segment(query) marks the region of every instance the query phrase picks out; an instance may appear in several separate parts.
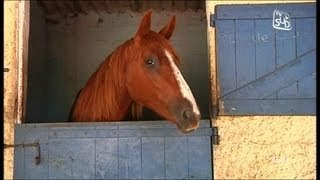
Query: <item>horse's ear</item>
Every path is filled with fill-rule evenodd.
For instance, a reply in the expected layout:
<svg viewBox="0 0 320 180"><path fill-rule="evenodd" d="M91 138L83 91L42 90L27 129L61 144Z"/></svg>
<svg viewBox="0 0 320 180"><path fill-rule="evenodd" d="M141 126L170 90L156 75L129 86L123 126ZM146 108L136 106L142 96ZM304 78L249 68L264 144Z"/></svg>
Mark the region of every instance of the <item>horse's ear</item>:
<svg viewBox="0 0 320 180"><path fill-rule="evenodd" d="M137 32L135 36L137 37L138 36L142 36L146 34L150 31L151 25L151 21L152 9L149 9L143 16L142 21L141 19L140 25Z"/></svg>
<svg viewBox="0 0 320 180"><path fill-rule="evenodd" d="M159 35L160 34L165 37L165 38L170 39L170 38L172 35L175 28L176 21L175 14L171 19L169 23L163 28L159 31Z"/></svg>

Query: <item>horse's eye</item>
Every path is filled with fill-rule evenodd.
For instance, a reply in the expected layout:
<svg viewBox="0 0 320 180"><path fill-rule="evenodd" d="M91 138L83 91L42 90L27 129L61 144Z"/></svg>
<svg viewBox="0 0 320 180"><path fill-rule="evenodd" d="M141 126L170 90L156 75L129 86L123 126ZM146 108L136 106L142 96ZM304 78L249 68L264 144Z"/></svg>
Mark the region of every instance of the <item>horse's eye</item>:
<svg viewBox="0 0 320 180"><path fill-rule="evenodd" d="M147 59L145 62L146 65L154 65L155 64L154 60L150 59Z"/></svg>

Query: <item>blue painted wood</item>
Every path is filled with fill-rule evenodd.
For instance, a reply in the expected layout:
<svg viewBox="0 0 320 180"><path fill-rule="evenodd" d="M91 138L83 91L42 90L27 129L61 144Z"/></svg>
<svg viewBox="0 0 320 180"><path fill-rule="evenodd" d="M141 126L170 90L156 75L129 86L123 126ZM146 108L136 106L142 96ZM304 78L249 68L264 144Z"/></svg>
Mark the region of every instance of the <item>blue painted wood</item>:
<svg viewBox="0 0 320 180"><path fill-rule="evenodd" d="M265 98L266 99L277 99L278 95L277 91L276 93L273 94Z"/></svg>
<svg viewBox="0 0 320 180"><path fill-rule="evenodd" d="M310 51L315 49L316 47L315 35L316 33L316 18L305 18L301 19L296 19L296 31L297 51L297 56L300 56Z"/></svg>
<svg viewBox="0 0 320 180"><path fill-rule="evenodd" d="M188 137L188 155L189 163L188 161L189 167L189 179L212 179L211 167L210 166L212 165L211 156L212 153L210 149L205 148L201 148L201 150L198 149L201 147L206 147L211 146L211 144L210 137Z"/></svg>
<svg viewBox="0 0 320 180"><path fill-rule="evenodd" d="M235 27L234 21L230 20L227 20L223 21L217 21L216 32L216 36L218 44L219 43L217 47L217 55L218 59L221 59L221 61L217 61L219 82L226 82L224 83L220 83L220 96L224 96L223 95L232 91L236 89L236 70L235 47ZM224 68L224 67L228 67L229 68Z"/></svg>
<svg viewBox="0 0 320 180"><path fill-rule="evenodd" d="M315 3L305 3L293 4L288 4L241 5L220 5L216 6L216 34L218 75L219 91L218 95L219 101L220 115L314 115L315 111L316 83L315 79L316 73L316 52L315 41L316 37L315 18ZM292 30L284 30L274 29L272 24L273 10L279 10L290 14Z"/></svg>
<svg viewBox="0 0 320 180"><path fill-rule="evenodd" d="M49 139L49 160L48 167L49 171L48 175L49 179L91 179L95 178L95 170L94 166L95 162L95 144L94 139L71 139L67 140L61 139ZM37 176L36 172L34 176Z"/></svg>
<svg viewBox="0 0 320 180"><path fill-rule="evenodd" d="M254 30L254 21L250 20L236 20L235 22L236 46L236 77L237 79L236 84L237 88L241 87L250 82L254 80L255 80L255 43L253 39L255 33Z"/></svg>
<svg viewBox="0 0 320 180"><path fill-rule="evenodd" d="M316 99L288 99L282 100L277 99L275 100L223 100L220 104L220 115L255 115L260 114L285 115L312 115L316 114Z"/></svg>
<svg viewBox="0 0 320 180"><path fill-rule="evenodd" d="M23 148L15 148L14 151L14 161L13 178L16 179L23 179L25 175L25 163L24 159L25 155L25 149ZM23 127L17 126L15 127L15 131L14 140L15 144L23 144L25 141L25 136L27 129ZM33 162L29 162L27 163L31 163Z"/></svg>
<svg viewBox="0 0 320 180"><path fill-rule="evenodd" d="M268 20L262 20L258 19L260 20L254 20L255 24L255 34L254 39L255 43L255 47L256 53L255 51L256 75L256 79L260 78L274 71L276 66L275 63L276 63L275 56L275 31L272 26L269 25L272 24L272 20L266 19Z"/></svg>
<svg viewBox="0 0 320 180"><path fill-rule="evenodd" d="M24 157L25 164L29 163L27 162L33 162L29 165L25 165L25 177L28 179L42 178L46 177L46 176L48 172L48 166L46 165L49 160L48 155L49 148L48 147L48 128L38 128L34 127L29 130L24 134L25 138L25 142L32 142L37 141L42 144L41 149L41 163L38 165L35 164L35 157L37 154L37 149L35 148L26 148L24 149L25 155L25 159Z"/></svg>
<svg viewBox="0 0 320 180"><path fill-rule="evenodd" d="M27 148L15 149L15 172L14 177L17 179L158 179L176 179L182 177L186 179L199 179L212 176L212 164L211 160L212 152L210 139L212 134L212 130L210 126L210 120L202 120L199 128L194 132L187 135L180 133L172 123L164 121L145 122L114 122L92 123L52 123L30 124L20 124L16 125L16 142L25 143L32 142L39 139L41 151L41 163L38 165L33 165L33 159L36 151ZM198 157L195 159L189 159L192 157Z"/></svg>
<svg viewBox="0 0 320 180"><path fill-rule="evenodd" d="M17 167L14 172L14 179L24 178L29 179L42 179L47 177L48 171L48 128L44 127L39 128L30 126L29 128L25 129L21 127L15 129L15 144L24 143L29 143L38 142L42 144L41 149L41 161L39 165L35 165L35 158L37 155L37 149L34 147L19 148L15 148L15 152L17 155L14 160L14 162L17 162ZM18 169L19 168L24 168L22 169Z"/></svg>
<svg viewBox="0 0 320 180"><path fill-rule="evenodd" d="M146 137L142 138L142 178L145 179L164 179L165 177L165 165L164 160L165 162L164 147L164 138L162 137Z"/></svg>
<svg viewBox="0 0 320 180"><path fill-rule="evenodd" d="M278 98L281 99L287 99L291 98L289 99L295 98L295 99L299 98L298 91L298 86L297 82L294 82L294 83L278 91Z"/></svg>
<svg viewBox="0 0 320 180"><path fill-rule="evenodd" d="M276 30L276 64L277 68L281 67L281 66L285 65L291 61L297 58L296 53L296 44L295 25L295 20L293 19L291 20L292 26L292 30L288 31L278 30Z"/></svg>
<svg viewBox="0 0 320 180"><path fill-rule="evenodd" d="M96 141L96 147L95 149L96 153L95 157L96 161L96 178L101 179L118 179L119 175L118 169L119 165L119 153L118 138L105 138L101 139L97 138Z"/></svg>
<svg viewBox="0 0 320 180"><path fill-rule="evenodd" d="M77 129L69 130L49 130L49 138L69 139L78 138L112 138L139 137L159 137L174 136L172 137L179 136L187 136L180 131L176 131L176 129L168 129L158 128L150 129L146 129L142 128L144 129L130 129L108 130L75 130ZM210 128L204 128L200 131L196 131L192 133L192 136L204 136L208 135L212 133Z"/></svg>
<svg viewBox="0 0 320 180"><path fill-rule="evenodd" d="M304 78L299 81L297 86L298 92L298 96L301 98L311 98L315 99L316 97L316 77L315 72Z"/></svg>
<svg viewBox="0 0 320 180"><path fill-rule="evenodd" d="M141 179L142 171L141 157L142 159L141 152L141 138L133 137L135 138L119 138L119 179Z"/></svg>
<svg viewBox="0 0 320 180"><path fill-rule="evenodd" d="M218 20L229 19L259 19L272 18L274 10L278 10L289 13L291 18L302 18L315 17L316 15L316 4L314 3L296 3L284 4L280 4L276 3L278 4L258 4L236 5L217 5L215 10L216 16Z"/></svg>
<svg viewBox="0 0 320 180"><path fill-rule="evenodd" d="M281 89L286 87L294 82L299 80L313 73L316 69L315 65L316 57L316 52L312 51L304 56L297 59L269 74L268 75L256 80L237 90L231 93L226 95L223 99L263 99L268 96Z"/></svg>
<svg viewBox="0 0 320 180"><path fill-rule="evenodd" d="M166 175L166 179L188 179L188 141L187 137L180 137L182 138L176 137L165 137L165 163Z"/></svg>

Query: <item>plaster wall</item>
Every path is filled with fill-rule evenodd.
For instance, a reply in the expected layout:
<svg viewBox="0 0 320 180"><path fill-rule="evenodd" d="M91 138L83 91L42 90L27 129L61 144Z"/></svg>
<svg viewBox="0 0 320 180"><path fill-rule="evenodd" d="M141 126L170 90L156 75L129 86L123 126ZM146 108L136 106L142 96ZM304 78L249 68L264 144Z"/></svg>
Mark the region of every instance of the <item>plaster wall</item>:
<svg viewBox="0 0 320 180"><path fill-rule="evenodd" d="M4 67L9 71L4 73L4 144L14 144L14 124L17 113L17 77L18 76L17 71L17 58L16 47L17 49L16 39L18 35L16 30L17 26L17 15L18 1L4 1L4 55ZM13 148L8 148L4 150L4 179L12 179L13 175Z"/></svg>

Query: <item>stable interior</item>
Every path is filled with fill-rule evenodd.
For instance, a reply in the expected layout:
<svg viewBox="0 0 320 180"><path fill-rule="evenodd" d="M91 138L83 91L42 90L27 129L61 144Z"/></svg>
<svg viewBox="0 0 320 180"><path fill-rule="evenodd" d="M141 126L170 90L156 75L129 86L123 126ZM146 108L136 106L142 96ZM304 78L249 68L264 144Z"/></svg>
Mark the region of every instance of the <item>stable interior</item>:
<svg viewBox="0 0 320 180"><path fill-rule="evenodd" d="M90 76L98 67L101 62L122 43L134 36L142 16L145 11L150 8L154 9L152 17L152 30L159 31L175 13L177 22L175 31L171 39L172 44L180 56L182 63L182 72L194 95L200 109L203 120L209 118L210 89L209 72L209 61L207 47L207 25L205 9L205 1L30 1L30 28L28 58L28 73L25 123L33 123L66 122L72 105L79 90L83 87ZM145 108L141 120L159 120L163 119L151 111Z"/></svg>

